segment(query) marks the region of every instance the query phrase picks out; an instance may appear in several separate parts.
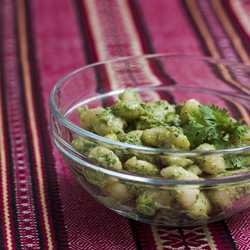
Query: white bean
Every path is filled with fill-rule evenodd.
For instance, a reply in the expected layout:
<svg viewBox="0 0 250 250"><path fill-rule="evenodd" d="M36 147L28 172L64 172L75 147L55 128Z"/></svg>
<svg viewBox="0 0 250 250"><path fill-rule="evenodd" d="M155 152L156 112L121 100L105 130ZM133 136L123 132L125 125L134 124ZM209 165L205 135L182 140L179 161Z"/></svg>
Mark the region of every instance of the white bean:
<svg viewBox="0 0 250 250"><path fill-rule="evenodd" d="M133 88L127 87L129 88L126 88L124 92L119 95L119 99L122 101L125 101L130 102L128 101L135 102L140 102L141 100L141 96L136 92L134 88Z"/></svg>
<svg viewBox="0 0 250 250"><path fill-rule="evenodd" d="M222 207L222 208L226 207L231 207L233 204L233 202L231 198L231 194L230 189L229 189L225 188L227 189L215 190L209 191L208 196L211 202L215 205Z"/></svg>
<svg viewBox="0 0 250 250"><path fill-rule="evenodd" d="M221 173L221 172L225 171L225 161L223 157L219 155L209 155L207 156L203 156L198 158L197 160L203 172L205 172L211 174ZM204 150L206 151L215 150L215 147L212 145L205 143L206 144L202 144L195 149L196 150Z"/></svg>
<svg viewBox="0 0 250 250"><path fill-rule="evenodd" d="M124 119L127 121L131 121L136 119L143 115L145 111L144 110L143 105L142 107L141 103L135 102L136 103L131 102L123 101L118 100L113 104L111 108L113 112L115 115Z"/></svg>
<svg viewBox="0 0 250 250"><path fill-rule="evenodd" d="M188 113L189 113L194 110L194 111L199 112L200 112L199 107L197 106L202 105L197 100L193 99L190 99L184 102L184 106L181 108L180 115L181 121L183 125L188 123L189 122L189 118Z"/></svg>
<svg viewBox="0 0 250 250"><path fill-rule="evenodd" d="M248 132L243 135L243 139L242 143L246 144L248 147L250 144L250 139L249 141L250 137L250 129Z"/></svg>
<svg viewBox="0 0 250 250"><path fill-rule="evenodd" d="M191 164L193 163L193 161L184 157L182 157L172 154L174 155L168 156L160 156L160 157L162 164L167 165L177 165L182 167L186 167Z"/></svg>
<svg viewBox="0 0 250 250"><path fill-rule="evenodd" d="M141 137L143 133L143 130L133 130L129 132L128 131L127 135L132 135L136 136Z"/></svg>
<svg viewBox="0 0 250 250"><path fill-rule="evenodd" d="M181 205L183 208L187 208L193 205L198 199L200 191L198 190L199 186L197 185L179 185L181 186L177 186L176 190L172 191L173 196L174 196Z"/></svg>
<svg viewBox="0 0 250 250"><path fill-rule="evenodd" d="M198 219L205 218L209 217L206 215L209 214L211 212L212 208L212 206L209 200L202 191L199 193L199 197L197 200L192 206L186 208L190 211L189 212L188 214L191 218Z"/></svg>
<svg viewBox="0 0 250 250"><path fill-rule="evenodd" d="M107 186L102 189L103 193L112 198L118 202L122 204L124 204L128 202L130 200L134 198L134 194L131 194L128 190L127 186L125 184L118 182L116 182L111 185Z"/></svg>
<svg viewBox="0 0 250 250"><path fill-rule="evenodd" d="M122 165L118 157L110 150L104 147L96 147L90 151L88 157L93 160L105 166L113 168L117 170L121 170L122 169Z"/></svg>
<svg viewBox="0 0 250 250"><path fill-rule="evenodd" d="M145 191L140 195L139 196L136 201L136 209L141 213L147 215L154 215L156 210L158 210L166 206L169 206L169 203L171 199L171 195L169 190L164 190L150 189Z"/></svg>
<svg viewBox="0 0 250 250"><path fill-rule="evenodd" d="M119 141L119 140L116 134L108 134L104 136L105 138L110 139L115 141Z"/></svg>
<svg viewBox="0 0 250 250"><path fill-rule="evenodd" d="M193 173L190 172L179 166L169 166L165 168L163 168L160 172L161 176L162 176L168 179L185 180L195 180L199 179L199 177Z"/></svg>
<svg viewBox="0 0 250 250"><path fill-rule="evenodd" d="M110 110L105 110L103 113L96 118L93 124L94 131L99 135L104 136L108 134L112 133L116 131L123 130L126 126L126 121L120 117L116 117Z"/></svg>
<svg viewBox="0 0 250 250"><path fill-rule="evenodd" d="M171 126L173 127L160 127L148 129L145 130L142 135L142 141L144 141L147 145L160 148L173 149L179 149L188 150L190 146L190 144L187 138L182 132L181 130L176 128L176 127Z"/></svg>
<svg viewBox="0 0 250 250"><path fill-rule="evenodd" d="M164 121L167 116L167 115L171 114L175 114L175 110L173 106L169 104L166 100L162 100L160 101L152 102L148 102L145 104L146 116L149 118L156 118L157 116L157 119Z"/></svg>
<svg viewBox="0 0 250 250"><path fill-rule="evenodd" d="M224 188L218 188L217 190L215 189L208 191L208 197L213 204L217 206L219 206L223 208L227 208L232 207L235 203L236 202L244 197L250 196L249 195L249 184L241 184L243 185L231 186Z"/></svg>
<svg viewBox="0 0 250 250"><path fill-rule="evenodd" d="M103 142L99 141L101 142L98 142L98 144L101 148L102 147L106 148L110 150L114 150L114 146L112 146L112 144L107 143ZM115 141L119 141L119 140L116 134L108 134L104 136L105 138L110 139Z"/></svg>
<svg viewBox="0 0 250 250"><path fill-rule="evenodd" d="M146 161L142 160L137 160L136 156L135 156L131 158L124 163L124 168L130 172L139 174L144 175L154 175L159 173L159 170L157 166Z"/></svg>
<svg viewBox="0 0 250 250"><path fill-rule="evenodd" d="M89 109L89 110L85 107L81 108L79 108L78 111L80 118L80 123L82 128L89 131L93 131L93 124L95 120L98 116L102 114L105 109L101 107L98 107L93 109Z"/></svg>
<svg viewBox="0 0 250 250"><path fill-rule="evenodd" d="M202 174L202 171L199 165L195 164L193 164L191 165L186 167L185 169L190 172L195 174L198 175Z"/></svg>
<svg viewBox="0 0 250 250"><path fill-rule="evenodd" d="M118 178L110 176L105 175L101 172L98 172L86 169L83 169L83 172L86 178L89 182L102 188L106 186L112 185L114 183L118 181Z"/></svg>
<svg viewBox="0 0 250 250"><path fill-rule="evenodd" d="M188 207L192 205L197 201L199 193L200 193L198 185L177 185L172 191L173 195L180 204L184 208ZM165 178L181 180L196 180L200 178L196 175L192 173L187 171L183 168L178 166L170 166L161 170L160 174Z"/></svg>

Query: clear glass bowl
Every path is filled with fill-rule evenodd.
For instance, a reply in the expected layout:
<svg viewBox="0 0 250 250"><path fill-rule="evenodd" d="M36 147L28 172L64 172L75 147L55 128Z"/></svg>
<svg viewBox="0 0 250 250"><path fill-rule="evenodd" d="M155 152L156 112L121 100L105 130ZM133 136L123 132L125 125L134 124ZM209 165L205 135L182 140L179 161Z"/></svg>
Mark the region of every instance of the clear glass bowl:
<svg viewBox="0 0 250 250"><path fill-rule="evenodd" d="M129 218L139 221L157 225L174 226L186 226L199 225L216 221L226 218L249 207L250 201L250 176L248 163L241 171L232 171L229 176L221 174L195 180L177 180L160 177L139 176L123 169L119 171L101 165L88 158L85 153L88 148L94 145L98 145L110 149L120 157L132 155L154 159L164 156L179 156L189 158L194 162L204 156L229 158L249 153L250 147L212 151L177 151L155 148L137 146L110 140L87 131L81 128L77 108L86 105L90 108L111 106L126 87L134 87L145 102L167 99L170 104L176 104L188 99L195 98L201 103L214 104L220 107L226 107L235 119L244 118L245 124L250 125L249 111L250 107L250 66L234 62L216 59L182 55L157 54L134 57L120 58L97 63L79 69L69 74L59 81L52 90L49 101L50 107L50 119L52 139L62 155L67 165L76 178L87 191L97 200L114 211ZM83 138L83 150L78 150L72 146L72 140L77 134ZM195 206L192 201L196 197Z"/></svg>

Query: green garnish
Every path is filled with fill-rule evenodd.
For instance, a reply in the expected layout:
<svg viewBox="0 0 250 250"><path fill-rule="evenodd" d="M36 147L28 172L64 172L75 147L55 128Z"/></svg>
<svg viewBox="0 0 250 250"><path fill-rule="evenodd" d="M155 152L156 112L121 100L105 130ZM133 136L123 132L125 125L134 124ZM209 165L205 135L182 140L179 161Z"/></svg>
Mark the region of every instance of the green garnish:
<svg viewBox="0 0 250 250"><path fill-rule="evenodd" d="M183 131L189 140L191 145L191 149L194 149L201 144L205 143L214 144L216 149L221 149L239 147L244 146L243 142L242 144L243 135L249 131L249 127L245 125L241 125L244 119L239 119L238 121L231 117L230 113L228 113L228 109L224 108L220 110L218 106L204 104L199 106L199 112L193 111L188 114L189 118L189 124L184 126ZM231 139L237 139L237 145L232 144Z"/></svg>
<svg viewBox="0 0 250 250"><path fill-rule="evenodd" d="M240 168L244 167L247 160L248 160L249 156L247 153L242 153L238 154L232 154L231 156L223 158L225 159L225 169Z"/></svg>

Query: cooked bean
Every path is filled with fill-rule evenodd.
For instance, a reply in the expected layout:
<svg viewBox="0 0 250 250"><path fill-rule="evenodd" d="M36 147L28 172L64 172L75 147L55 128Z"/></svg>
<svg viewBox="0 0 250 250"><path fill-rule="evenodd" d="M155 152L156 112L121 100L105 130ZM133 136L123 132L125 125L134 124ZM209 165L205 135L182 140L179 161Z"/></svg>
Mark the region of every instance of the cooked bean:
<svg viewBox="0 0 250 250"><path fill-rule="evenodd" d="M117 170L121 170L122 169L122 165L118 157L110 150L104 147L97 147L93 149L92 149L89 154L88 157L93 160L105 166L113 168Z"/></svg>
<svg viewBox="0 0 250 250"><path fill-rule="evenodd" d="M116 117L111 111L110 109L107 109L95 119L93 125L94 131L99 135L104 136L108 134L111 134L117 131L123 130L126 126L126 121L120 117Z"/></svg>
<svg viewBox="0 0 250 250"><path fill-rule="evenodd" d="M141 102L141 96L136 92L134 88L131 88L129 87L125 89L124 92L119 95L119 99L122 101L126 101L129 102L129 101L134 103L135 102Z"/></svg>
<svg viewBox="0 0 250 250"><path fill-rule="evenodd" d="M137 173L143 175L155 175L159 173L159 169L156 165L152 164L149 162L142 160L137 160L136 156L135 156L131 158L124 163L124 168L130 172L135 173Z"/></svg>
<svg viewBox="0 0 250 250"><path fill-rule="evenodd" d="M172 154L174 155L168 156L162 156L160 157L162 164L167 165L177 165L182 167L186 167L191 164L193 163L193 161L184 157L182 157Z"/></svg>
<svg viewBox="0 0 250 250"><path fill-rule="evenodd" d="M198 175L202 174L202 171L199 165L195 164L193 164L191 165L186 167L185 169L190 172L196 175Z"/></svg>
<svg viewBox="0 0 250 250"><path fill-rule="evenodd" d="M209 156L204 156L197 159L198 162L203 172L209 173L210 174L214 174L223 172L225 169L225 162L223 157L219 155L207 155ZM215 150L215 147L212 145L206 143L197 147L195 150L204 150L206 151Z"/></svg>
<svg viewBox="0 0 250 250"><path fill-rule="evenodd" d="M134 194L131 194L128 190L127 186L125 184L118 182L116 182L111 185L107 186L102 189L103 193L112 198L118 202L122 204L124 204L128 202L130 200L134 198Z"/></svg>
<svg viewBox="0 0 250 250"><path fill-rule="evenodd" d="M198 219L207 218L209 213L211 212L212 208L212 206L209 200L202 191L199 193L199 197L197 200L192 206L186 208L190 211L189 212L188 214L191 218Z"/></svg>
<svg viewBox="0 0 250 250"><path fill-rule="evenodd" d="M181 120L182 124L187 124L189 120L188 113L189 113L194 110L197 112L200 112L198 106L202 104L196 100L194 99L190 99L184 102L184 106L181 108L180 115Z"/></svg>
<svg viewBox="0 0 250 250"><path fill-rule="evenodd" d="M183 133L182 130L173 126L171 127L160 127L148 129L145 130L142 135L142 141L144 141L147 145L160 148L171 149L179 149L188 150L190 145L190 144L187 138Z"/></svg>
<svg viewBox="0 0 250 250"><path fill-rule="evenodd" d="M166 206L169 206L169 202L171 201L171 195L169 190L163 190L149 189L145 191L140 195L139 195L136 201L136 210L145 215L154 215L156 210L160 209Z"/></svg>
<svg viewBox="0 0 250 250"><path fill-rule="evenodd" d="M196 180L200 178L196 175L190 172L179 166L169 166L165 168L163 168L160 172L161 176L162 176L168 179L185 180Z"/></svg>
<svg viewBox="0 0 250 250"><path fill-rule="evenodd" d="M85 105L83 108L80 108L78 109L78 113L80 117L80 123L82 128L89 131L93 132L94 131L93 126L93 124L96 118L103 113L105 109L101 107L99 107L92 109L88 109Z"/></svg>

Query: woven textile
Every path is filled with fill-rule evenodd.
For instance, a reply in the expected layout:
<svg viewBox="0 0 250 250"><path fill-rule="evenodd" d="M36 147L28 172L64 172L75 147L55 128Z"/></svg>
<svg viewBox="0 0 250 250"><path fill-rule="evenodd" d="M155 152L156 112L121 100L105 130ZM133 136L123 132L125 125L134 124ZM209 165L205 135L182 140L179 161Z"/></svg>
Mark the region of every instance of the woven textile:
<svg viewBox="0 0 250 250"><path fill-rule="evenodd" d="M58 151L53 144L50 136L48 100L51 89L58 80L75 69L99 61L124 56L158 53L188 54L224 58L250 64L250 2L245 0L72 0L0 0L1 21L0 60L1 70L0 93L0 190L0 249L176 249L250 249L250 212L246 211L226 220L199 227L183 228L152 226L127 219L109 210L95 200L80 186L67 167ZM250 93L250 88L247 84L241 88L246 93Z"/></svg>

